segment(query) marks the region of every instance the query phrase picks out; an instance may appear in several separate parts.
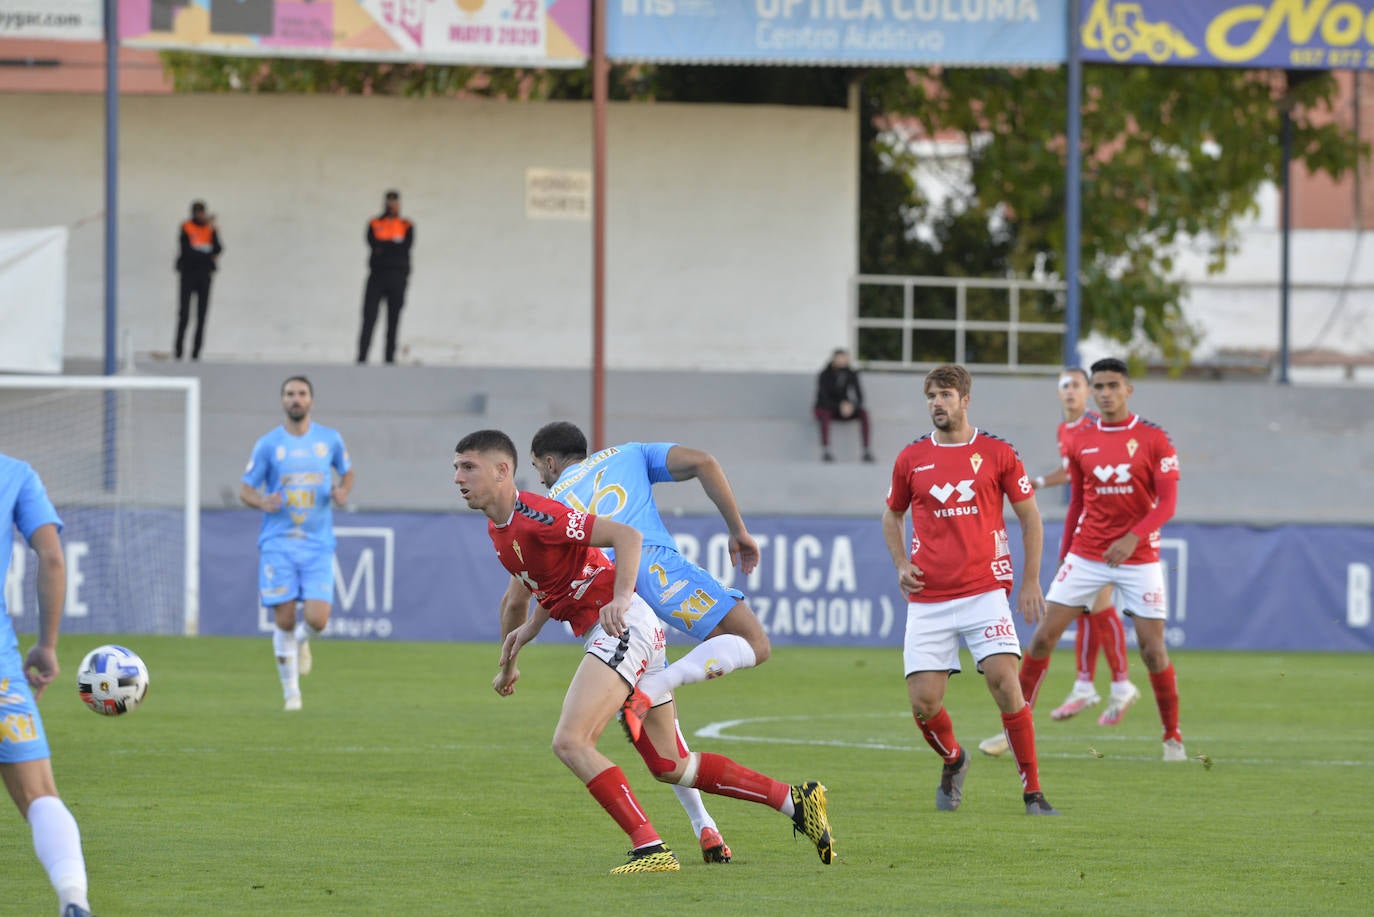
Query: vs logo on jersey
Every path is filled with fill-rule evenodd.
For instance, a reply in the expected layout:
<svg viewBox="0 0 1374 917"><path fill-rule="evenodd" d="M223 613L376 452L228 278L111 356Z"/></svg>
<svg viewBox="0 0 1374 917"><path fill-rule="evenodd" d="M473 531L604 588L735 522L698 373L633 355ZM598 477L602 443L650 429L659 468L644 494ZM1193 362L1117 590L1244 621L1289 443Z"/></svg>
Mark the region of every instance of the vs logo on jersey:
<svg viewBox="0 0 1374 917"><path fill-rule="evenodd" d="M1095 466L1093 470L1094 476L1103 484L1114 482L1118 484L1130 483L1130 467L1129 462L1115 465Z"/></svg>
<svg viewBox="0 0 1374 917"><path fill-rule="evenodd" d="M933 485L929 488L929 494L943 504L949 502L951 496L957 491L958 495L958 502L962 503L971 501L975 499L975 493L972 486L974 482L972 479L964 479L955 484Z"/></svg>

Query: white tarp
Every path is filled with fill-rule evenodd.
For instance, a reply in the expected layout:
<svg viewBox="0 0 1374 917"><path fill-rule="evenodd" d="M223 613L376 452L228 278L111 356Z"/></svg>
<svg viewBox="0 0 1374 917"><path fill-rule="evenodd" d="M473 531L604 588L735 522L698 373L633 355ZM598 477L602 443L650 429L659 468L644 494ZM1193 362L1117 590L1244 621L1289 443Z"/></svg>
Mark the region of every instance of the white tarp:
<svg viewBox="0 0 1374 917"><path fill-rule="evenodd" d="M47 39L81 41L100 41L103 36L103 5L101 0L0 0L0 38Z"/></svg>
<svg viewBox="0 0 1374 917"><path fill-rule="evenodd" d="M62 371L66 294L66 259L68 231L65 227L0 231L0 371L58 373Z"/></svg>

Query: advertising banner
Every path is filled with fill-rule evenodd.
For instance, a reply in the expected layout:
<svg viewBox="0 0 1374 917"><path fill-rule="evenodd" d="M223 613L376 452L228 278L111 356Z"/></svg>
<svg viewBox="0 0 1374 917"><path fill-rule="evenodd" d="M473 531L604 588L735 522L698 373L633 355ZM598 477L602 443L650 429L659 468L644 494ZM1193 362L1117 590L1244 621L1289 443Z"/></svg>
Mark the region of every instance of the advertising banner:
<svg viewBox="0 0 1374 917"><path fill-rule="evenodd" d="M1213 67L1308 69L1374 69L1374 0L1191 0L1186 4L1173 0L1083 0L1081 28L1084 61Z"/></svg>
<svg viewBox="0 0 1374 917"><path fill-rule="evenodd" d="M590 0L124 0L120 5L120 34L124 45L233 55L303 57L383 61L415 61L439 64L568 67L584 66L589 50Z"/></svg>
<svg viewBox="0 0 1374 917"><path fill-rule="evenodd" d="M1247 527L1182 524L1165 527L1162 548L1169 598L1168 643L1182 649L1372 651L1374 640L1374 527L1332 526ZM483 515L463 511L450 514L394 513L342 514L336 518L335 594L329 636L346 640L498 641L498 604L509 577L494 556ZM725 582L743 590L776 645L901 646L907 612L876 518L762 517L748 519L763 556L759 568L746 578L729 566L727 535L717 517L677 517L668 522L684 554ZM69 578L66 628L75 632L180 631L181 610L173 606L150 618L149 606L179 594L180 578L153 570L113 571L104 558L112 526L93 510L65 511ZM270 635L273 619L257 602L257 514L243 509L202 512L201 633L208 635ZM33 564L18 543L6 588L7 604L19 633L34 632ZM134 552L140 564L154 564L157 541L176 538L177 515L144 509L145 520L123 519L117 537L127 540L130 532L147 532L146 545ZM565 626L551 621L539 639L573 642ZM1019 532L1014 522L1008 527L1019 582L1021 576ZM1047 589L1056 569L1053 551L1045 558L1039 580ZM1017 616L1015 622L1024 646L1032 629ZM1047 545L1056 543L1058 523L1049 523ZM690 642L670 631L671 645ZM116 577L135 583L135 589L121 587Z"/></svg>
<svg viewBox="0 0 1374 917"><path fill-rule="evenodd" d="M607 54L612 60L702 63L805 64L873 64L969 66L1060 65L1067 59L1067 0L611 0L607 4Z"/></svg>
<svg viewBox="0 0 1374 917"><path fill-rule="evenodd" d="M103 0L0 0L0 38L83 41L100 41L103 37Z"/></svg>

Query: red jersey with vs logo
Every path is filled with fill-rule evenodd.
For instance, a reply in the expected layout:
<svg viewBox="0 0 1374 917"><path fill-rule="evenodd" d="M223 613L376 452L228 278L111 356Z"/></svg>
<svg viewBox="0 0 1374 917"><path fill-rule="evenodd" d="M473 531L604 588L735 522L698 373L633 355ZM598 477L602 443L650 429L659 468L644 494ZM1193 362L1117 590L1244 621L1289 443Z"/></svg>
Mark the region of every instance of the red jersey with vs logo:
<svg viewBox="0 0 1374 917"><path fill-rule="evenodd" d="M909 596L911 602L930 603L983 594L999 588L1011 593L1013 570L1003 512L1003 495L1017 503L1033 496L1033 489L1016 450L1009 442L978 429L969 443L947 445L936 443L930 433L905 448L896 459L886 506L894 512L911 511L913 527L911 560L923 573L924 589Z"/></svg>
<svg viewBox="0 0 1374 917"><path fill-rule="evenodd" d="M1070 442L1068 470L1072 487L1083 494L1083 508L1069 550L1081 558L1101 561L1106 548L1127 533L1153 509L1158 499L1156 480L1163 478L1179 479L1179 462L1175 449L1164 429L1133 414L1120 424L1109 425L1100 419L1077 433ZM1142 564L1158 561L1160 532L1156 529L1140 542L1125 564Z"/></svg>
<svg viewBox="0 0 1374 917"><path fill-rule="evenodd" d="M548 610L552 619L569 622L575 635L581 636L599 620L600 608L614 596L614 566L605 554L586 541L596 516L576 511L561 503L523 490L519 492L511 519L501 526L488 521L488 531L502 565L530 589L541 606Z"/></svg>

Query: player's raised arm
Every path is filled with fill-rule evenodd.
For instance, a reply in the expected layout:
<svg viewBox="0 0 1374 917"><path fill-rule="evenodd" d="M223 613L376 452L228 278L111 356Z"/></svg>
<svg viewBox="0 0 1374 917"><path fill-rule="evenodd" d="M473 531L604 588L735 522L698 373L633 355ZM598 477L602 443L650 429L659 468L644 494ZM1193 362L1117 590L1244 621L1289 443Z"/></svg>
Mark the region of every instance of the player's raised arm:
<svg viewBox="0 0 1374 917"><path fill-rule="evenodd" d="M700 482L705 493L717 508L729 532L729 550L732 564L747 575L753 572L759 562L760 554L756 540L748 533L727 477L717 459L707 452L675 444L667 453L665 464L674 480L680 482L695 478Z"/></svg>

